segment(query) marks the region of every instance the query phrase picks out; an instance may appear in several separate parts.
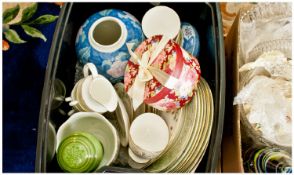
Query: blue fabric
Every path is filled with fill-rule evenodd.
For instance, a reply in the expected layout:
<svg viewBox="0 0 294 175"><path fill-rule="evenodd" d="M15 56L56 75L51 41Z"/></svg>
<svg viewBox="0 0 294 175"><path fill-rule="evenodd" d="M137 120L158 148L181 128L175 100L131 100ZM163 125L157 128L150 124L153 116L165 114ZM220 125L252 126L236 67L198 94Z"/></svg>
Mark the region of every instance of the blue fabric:
<svg viewBox="0 0 294 175"><path fill-rule="evenodd" d="M10 27L16 30L21 37L28 42L24 44L14 44L10 43L10 50L3 52L3 126L3 172L34 172L36 151L38 121L41 98L45 72L49 53L56 24L56 20L55 22L48 24L36 26L47 38L47 43L40 39L30 37L25 34L21 27L17 26ZM52 3L39 3L38 10L32 19L45 14L59 15L60 7Z"/></svg>

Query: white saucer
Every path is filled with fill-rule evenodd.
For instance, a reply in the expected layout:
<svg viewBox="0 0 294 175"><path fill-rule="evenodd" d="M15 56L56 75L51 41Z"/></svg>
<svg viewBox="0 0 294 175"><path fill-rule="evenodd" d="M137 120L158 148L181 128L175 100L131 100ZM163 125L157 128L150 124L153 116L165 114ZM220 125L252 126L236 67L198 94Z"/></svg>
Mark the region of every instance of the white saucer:
<svg viewBox="0 0 294 175"><path fill-rule="evenodd" d="M141 164L147 163L150 159L146 159L138 156L134 153L133 152L129 147L128 149L128 153L130 158L134 161Z"/></svg>
<svg viewBox="0 0 294 175"><path fill-rule="evenodd" d="M130 123L128 114L124 105L121 99L118 96L118 106L115 112L118 124L118 125L120 132L118 132L118 133L120 137L121 145L125 147L128 145L129 139L129 133Z"/></svg>

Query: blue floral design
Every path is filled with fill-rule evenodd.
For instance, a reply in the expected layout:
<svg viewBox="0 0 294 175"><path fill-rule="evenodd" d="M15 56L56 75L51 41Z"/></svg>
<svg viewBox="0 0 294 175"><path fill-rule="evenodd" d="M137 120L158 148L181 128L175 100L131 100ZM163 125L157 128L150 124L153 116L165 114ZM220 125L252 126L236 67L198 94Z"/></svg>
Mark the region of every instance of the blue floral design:
<svg viewBox="0 0 294 175"><path fill-rule="evenodd" d="M79 60L82 64L86 64L87 62L91 62L96 65L98 72L104 76L113 83L119 82L123 80L124 72L123 70L125 69L126 63L130 57L128 50L126 46L126 43L134 43L134 47L133 49L137 47L144 39L144 37L141 26L138 20L132 15L127 12L122 11L117 9L107 9L94 14L88 18L85 22L81 27L77 35L76 44L76 51ZM106 53L100 52L95 49L90 45L88 37L88 33L92 24L99 19L106 16L109 16L117 18L123 22L126 27L128 32L126 42L122 47L115 51L110 53Z"/></svg>
<svg viewBox="0 0 294 175"><path fill-rule="evenodd" d="M80 50L79 49L79 54L81 57L81 59L85 60L89 60L90 58L90 48L88 47L86 47L84 48Z"/></svg>

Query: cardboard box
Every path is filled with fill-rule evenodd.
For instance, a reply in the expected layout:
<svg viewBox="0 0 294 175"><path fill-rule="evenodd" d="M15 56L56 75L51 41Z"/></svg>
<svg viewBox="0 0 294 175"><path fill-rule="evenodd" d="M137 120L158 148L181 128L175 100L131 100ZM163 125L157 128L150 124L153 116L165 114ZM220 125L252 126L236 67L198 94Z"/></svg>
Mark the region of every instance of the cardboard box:
<svg viewBox="0 0 294 175"><path fill-rule="evenodd" d="M248 129L249 122L245 117L241 117L241 107L237 105L233 106L233 102L234 98L240 90L240 79L239 68L244 64L241 59L240 34L240 16L248 11L250 7L246 8L242 8L237 15L229 33L225 39L225 46L226 68L226 103L224 127L222 146L222 159L221 164L222 172L244 172L242 153L250 147L255 148L268 146L269 147L275 147L280 148L290 153L291 153L291 148L278 145L267 140L261 136L256 134L252 129ZM277 38L277 36L265 38L269 41ZM266 11L267 9L263 10Z"/></svg>
<svg viewBox="0 0 294 175"><path fill-rule="evenodd" d="M230 31L225 40L226 68L226 100L225 119L224 124L225 122L222 145L222 172L244 172L243 166L241 146L241 141L240 118L238 106L233 106L233 100L236 95L238 91L239 79L238 73L239 57L240 46L239 37L239 28L240 12L236 17Z"/></svg>

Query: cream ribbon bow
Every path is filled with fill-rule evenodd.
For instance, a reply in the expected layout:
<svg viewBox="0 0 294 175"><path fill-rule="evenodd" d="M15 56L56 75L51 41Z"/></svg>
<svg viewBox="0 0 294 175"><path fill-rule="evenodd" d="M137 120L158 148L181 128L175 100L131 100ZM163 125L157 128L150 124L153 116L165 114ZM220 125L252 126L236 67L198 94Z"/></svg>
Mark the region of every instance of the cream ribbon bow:
<svg viewBox="0 0 294 175"><path fill-rule="evenodd" d="M155 77L157 81L161 83L164 86L170 89L178 89L180 84L181 83L178 83L180 80L174 77L159 69L152 66L151 65L161 51L163 50L170 39L164 35L154 51L151 54L149 50L148 50L143 53L141 58L135 53L131 50L134 44L135 43L127 43L127 47L129 52L131 56L130 61L135 62L133 63L139 64L139 70L138 75L137 75L133 84L128 91L128 95L132 98L133 107L135 111L143 102L144 100L145 83L149 81Z"/></svg>

